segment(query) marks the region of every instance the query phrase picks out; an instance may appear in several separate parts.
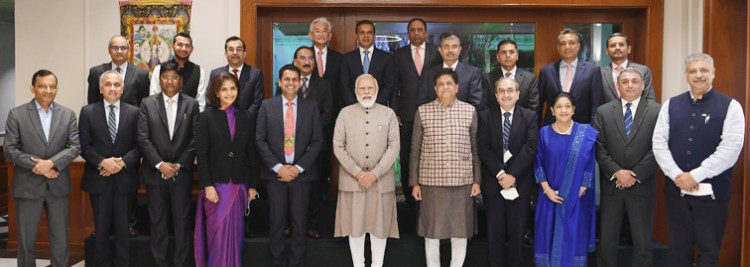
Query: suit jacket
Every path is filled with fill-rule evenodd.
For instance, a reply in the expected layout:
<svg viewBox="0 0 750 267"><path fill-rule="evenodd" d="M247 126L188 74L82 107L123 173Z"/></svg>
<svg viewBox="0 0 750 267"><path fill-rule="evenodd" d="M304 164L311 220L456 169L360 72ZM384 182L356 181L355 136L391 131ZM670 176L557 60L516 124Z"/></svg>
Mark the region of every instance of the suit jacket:
<svg viewBox="0 0 750 267"><path fill-rule="evenodd" d="M458 75L458 81L459 87L457 95L456 94L457 99L477 107L481 106L484 93L482 78L478 68L458 61L455 71ZM426 72L423 73L423 77L428 78L421 84L420 93L420 105L435 100L437 96L434 89L435 83L434 77L439 71L443 69L443 63L440 64L431 68Z"/></svg>
<svg viewBox="0 0 750 267"><path fill-rule="evenodd" d="M150 185L165 185L171 182L161 178L161 173L155 166L161 162L170 162L180 164L181 168L174 180L179 183L192 183L195 157L197 128L199 113L198 101L180 92L177 106L173 137L170 141L169 135L168 120L166 116L166 108L164 102L164 97L162 92L144 99L139 111L137 131L138 147L143 156L141 171L144 183Z"/></svg>
<svg viewBox="0 0 750 267"><path fill-rule="evenodd" d="M341 62L342 58L342 54L329 47L328 46L326 56L326 64L324 76L322 78L328 81L331 87L332 99L333 106L332 109L332 116L335 117L343 105L343 97L340 88ZM316 63L313 75L319 77L318 67Z"/></svg>
<svg viewBox="0 0 750 267"><path fill-rule="evenodd" d="M626 135L624 123L624 114L620 99L611 101L599 107L594 127L600 132L597 138L597 148L596 153L601 172L601 189L604 194L611 194L615 189L615 180L610 181L615 172L621 169L627 169L636 173L636 179L641 181L624 191L639 195L653 196L656 189L655 177L658 166L652 150L652 137L661 106L650 99L641 98L636 110L630 137Z"/></svg>
<svg viewBox="0 0 750 267"><path fill-rule="evenodd" d="M57 103L53 103L53 109L49 132L49 141L45 137L44 132L34 100L12 109L9 113L6 123L6 132L3 149L5 158L14 164L12 191L14 198L38 198L42 197L47 187L54 196L68 196L71 190L69 165L80 153L80 147L76 117L73 111ZM36 164L32 161L32 157L42 159L48 159L54 161L54 168L60 173L57 179L48 179L43 176L34 174L32 170Z"/></svg>
<svg viewBox="0 0 750 267"><path fill-rule="evenodd" d="M105 109L103 100L83 107L80 112L80 118L79 129L81 145L81 156L86 160L81 189L94 194L102 193L112 183L117 183L116 187L121 193L135 192L139 185L139 167L141 156L137 146L137 130L138 108L121 101L119 111L119 119L114 145L111 141ZM100 175L98 167L102 160L112 157L121 157L126 165L118 174L107 177Z"/></svg>
<svg viewBox="0 0 750 267"><path fill-rule="evenodd" d="M536 76L532 73L517 68L514 80L519 83L520 95L516 105L532 110L539 114L539 91ZM495 84L504 74L502 69L498 69L488 73L485 79L486 80L485 105L487 107L494 105L498 105L495 95Z"/></svg>
<svg viewBox="0 0 750 267"><path fill-rule="evenodd" d="M310 81L308 81L308 95L306 99L315 101L318 106L320 113L320 121L324 134L326 133L327 129L332 126L333 108L333 97L330 82L320 77L314 72L310 75ZM281 95L281 91L278 86L274 95L277 96ZM303 95L301 88L298 92L298 96L302 97ZM330 143L331 140L324 140L324 143Z"/></svg>
<svg viewBox="0 0 750 267"><path fill-rule="evenodd" d="M196 152L198 165L199 182L201 187L211 186L215 183L229 183L230 179L234 184L249 183L249 187L255 187L255 181L257 174L255 155L255 115L246 109L236 108L235 113L235 137L231 139L227 116L225 111L216 109L209 109L201 113L199 117Z"/></svg>
<svg viewBox="0 0 750 267"><path fill-rule="evenodd" d="M497 103L477 113L479 122L477 136L479 151L479 156L482 163L482 191L485 195L492 196L498 195L503 188L498 184L497 175L501 170L516 177L516 187L521 197L530 197L535 187L535 180L533 168L538 142L538 127L537 112L517 105L513 111L510 134L508 138L508 149L513 156L505 164L503 160L504 151L503 142L503 135L502 110Z"/></svg>
<svg viewBox="0 0 750 267"><path fill-rule="evenodd" d="M282 107L283 96L276 96L262 102L256 125L256 148L265 165L262 169L261 174L262 179L278 179L272 168L278 164L288 164L285 159L284 148L284 125ZM294 159L291 164L298 165L305 170L294 181L311 181L316 179L315 173L316 167L315 163L322 146L322 133L320 123L320 117L317 104L313 101L298 97L297 104L297 111L295 123L294 152Z"/></svg>
<svg viewBox="0 0 750 267"><path fill-rule="evenodd" d="M579 60L575 72L574 78L571 84L570 93L576 101L575 113L572 118L575 122L590 124L594 121L596 110L603 103L602 90L603 92L602 77L600 68L592 63L581 60ZM548 107L543 120L544 125L551 124L556 119L552 115L550 106L556 95L562 92L562 86L560 82L560 76L559 72L561 60L547 65L541 69L538 83L540 92L541 106L546 102Z"/></svg>
<svg viewBox="0 0 750 267"><path fill-rule="evenodd" d="M412 54L411 45L407 45L396 50L394 54L395 70L395 85L391 100L390 105L396 112L403 122L413 122L415 113L419 104L419 89L423 81L428 80L433 78L424 75L420 76L416 68ZM421 70L423 74L429 69L434 66L442 64L443 60L435 45L427 43L425 46L424 59Z"/></svg>
<svg viewBox="0 0 750 267"><path fill-rule="evenodd" d="M239 108L249 110L255 114L259 111L260 104L264 96L264 91L263 74L259 68L254 68L247 64L244 64L239 74L239 85L240 83L239 93L237 97L237 101ZM224 71L225 72L232 74L229 69L228 65L211 70L208 87L212 86L214 78ZM206 99L210 99L207 96Z"/></svg>
<svg viewBox="0 0 750 267"><path fill-rule="evenodd" d="M607 103L613 100L616 100L620 98L618 95L613 77L612 68L610 63L604 67L601 68L603 85L604 89L603 95L605 103ZM628 61L627 68L634 68L640 71L643 76L644 85L644 89L641 96L643 100L644 99L655 101L655 90L653 86L651 72L647 66L630 61Z"/></svg>
<svg viewBox="0 0 750 267"><path fill-rule="evenodd" d="M379 90L376 102L387 106L392 94L393 90L395 75L395 69L392 56L388 53L374 47L371 58L368 73L374 76L378 82ZM340 88L343 100L343 106L347 106L352 104L357 103L356 94L354 90L355 81L360 75L364 73L360 56L360 50L358 48L342 56L341 67Z"/></svg>
<svg viewBox="0 0 750 267"><path fill-rule="evenodd" d="M136 106L136 107L140 106L141 100L149 95L149 89L150 83L148 71L132 64L128 63L126 69L126 74L123 85L123 93L120 99L123 102ZM88 79L88 105L103 100L100 91L100 77L104 72L111 70L112 62L109 62L90 68Z"/></svg>

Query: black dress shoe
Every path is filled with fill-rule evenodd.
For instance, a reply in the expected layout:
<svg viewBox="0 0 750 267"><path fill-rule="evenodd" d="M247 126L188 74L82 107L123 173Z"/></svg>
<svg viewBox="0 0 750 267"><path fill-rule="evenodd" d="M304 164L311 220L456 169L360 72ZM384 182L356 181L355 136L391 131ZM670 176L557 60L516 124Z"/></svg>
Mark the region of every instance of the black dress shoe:
<svg viewBox="0 0 750 267"><path fill-rule="evenodd" d="M320 236L319 231L315 230L308 230L307 232L307 236L312 239L320 239Z"/></svg>
<svg viewBox="0 0 750 267"><path fill-rule="evenodd" d="M138 231L133 225L129 225L129 237L134 237L138 236Z"/></svg>
<svg viewBox="0 0 750 267"><path fill-rule="evenodd" d="M90 234L90 238L95 238L96 236L96 231L95 231Z"/></svg>
<svg viewBox="0 0 750 267"><path fill-rule="evenodd" d="M249 227L245 227L244 232L245 237L248 238L254 238L255 236L255 234L253 230Z"/></svg>
<svg viewBox="0 0 750 267"><path fill-rule="evenodd" d="M283 235L285 238L289 238L291 234L291 229L289 227L285 227L283 231Z"/></svg>

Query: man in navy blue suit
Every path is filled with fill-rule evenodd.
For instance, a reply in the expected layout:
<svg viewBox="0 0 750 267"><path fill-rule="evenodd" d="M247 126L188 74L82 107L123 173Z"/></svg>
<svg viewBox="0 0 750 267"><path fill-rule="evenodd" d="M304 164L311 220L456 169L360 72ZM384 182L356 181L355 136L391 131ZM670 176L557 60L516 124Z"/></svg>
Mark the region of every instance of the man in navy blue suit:
<svg viewBox="0 0 750 267"><path fill-rule="evenodd" d="M374 42L376 37L374 22L367 20L357 22L356 29L358 48L344 55L341 64L341 92L343 100L343 106L347 106L358 102L354 90L354 85L356 78L365 73L373 75L380 86L380 90L376 102L387 106L393 90L395 75L395 69L392 57L389 53L374 47Z"/></svg>
<svg viewBox="0 0 750 267"><path fill-rule="evenodd" d="M227 59L228 65L217 68L211 71L208 86L211 86L212 80L222 72L228 72L236 76L240 83L239 94L237 98L237 102L240 108L250 110L256 115L260 107L260 104L263 99L264 92L263 75L259 68L254 68L245 63L246 55L246 46L243 40L236 36L231 36L225 42L225 55Z"/></svg>
<svg viewBox="0 0 750 267"><path fill-rule="evenodd" d="M557 49L561 60L547 65L541 69L538 83L540 95L540 108L546 102L548 106L551 104L557 94L561 92L567 92L571 94L576 102L576 111L573 116L573 120L580 123L592 124L597 108L603 103L603 87L601 71L599 67L592 63L579 60L580 40L578 33L571 29L565 29L558 35L557 42L558 40ZM551 124L554 120L549 106L543 119L544 125Z"/></svg>

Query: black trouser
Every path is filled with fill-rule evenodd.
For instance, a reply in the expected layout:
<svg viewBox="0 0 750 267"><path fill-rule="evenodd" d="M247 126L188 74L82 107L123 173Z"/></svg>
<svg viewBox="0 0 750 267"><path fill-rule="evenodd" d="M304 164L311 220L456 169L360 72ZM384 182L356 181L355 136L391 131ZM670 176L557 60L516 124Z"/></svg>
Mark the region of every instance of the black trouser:
<svg viewBox="0 0 750 267"><path fill-rule="evenodd" d="M286 183L280 182L276 180L268 180L267 187L269 203L269 225L270 247L273 258L273 266L286 266L287 260L283 257L286 245L283 236L284 227L288 217L291 224L291 246L289 255L288 266L304 266L306 241L305 231L306 219L310 189L313 183L309 182L294 181Z"/></svg>
<svg viewBox="0 0 750 267"><path fill-rule="evenodd" d="M669 232L669 243L670 247L669 260L669 266L692 266L694 257L693 252L693 246L696 245L698 249L697 267L718 266L719 254L728 214L728 201L713 200L710 196L700 197L687 196L681 197L667 196L665 199L666 203Z"/></svg>
<svg viewBox="0 0 750 267"><path fill-rule="evenodd" d="M601 193L600 220L600 247L597 260L599 267L618 266L618 249L621 233L620 233L624 215L627 213L628 222L630 226L633 245L632 266L645 267L652 266L652 234L653 206L654 200L653 196L646 196L631 194L625 191L615 189L612 194Z"/></svg>
<svg viewBox="0 0 750 267"><path fill-rule="evenodd" d="M147 185L147 205L149 213L151 229L150 230L151 250L154 258L158 266L170 266L167 255L169 224L169 216L171 215L175 241L175 246L173 258L173 266L183 266L186 261L189 254L189 250L193 249L190 219L191 187L191 183L178 183L174 182L167 185Z"/></svg>
<svg viewBox="0 0 750 267"><path fill-rule="evenodd" d="M128 216L128 200L131 192L124 193L117 190L115 181L111 181L102 193L91 193L90 196L94 216L95 226L97 233L94 237L94 262L96 266L125 266L129 265L130 243L129 237ZM115 239L115 257L111 257L109 249L109 234L111 229L114 229Z"/></svg>
<svg viewBox="0 0 750 267"><path fill-rule="evenodd" d="M491 195L484 194L483 196L487 225L487 235L490 266L496 267L501 266L511 266L516 267L521 266L522 259L521 255L523 246L523 240L526 228L526 224L527 214L529 210L529 201L528 197L520 197L513 200L505 200L499 193L495 192L495 194ZM505 253L505 248L506 240L508 243L508 254Z"/></svg>
<svg viewBox="0 0 750 267"><path fill-rule="evenodd" d="M402 126L400 128L400 142L401 146L400 153L401 179L401 183L404 195L407 200L412 200L414 199L411 193L411 188L409 185L409 169L410 165L409 163L412 138L413 126L413 122L402 122Z"/></svg>
<svg viewBox="0 0 750 267"><path fill-rule="evenodd" d="M316 161L317 167L317 172L316 177L319 178L312 182L312 185L310 190L309 205L307 213L307 230L319 230L318 228L319 214L322 207L322 198L326 191L327 193L328 182L328 178L330 175L330 158L331 156L330 151L321 151Z"/></svg>

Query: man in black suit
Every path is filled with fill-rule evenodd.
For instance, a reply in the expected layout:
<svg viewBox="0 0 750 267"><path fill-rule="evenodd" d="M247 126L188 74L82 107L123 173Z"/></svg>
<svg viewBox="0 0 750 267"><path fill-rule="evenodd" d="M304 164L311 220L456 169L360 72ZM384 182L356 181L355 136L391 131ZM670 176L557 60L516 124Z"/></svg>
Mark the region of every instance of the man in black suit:
<svg viewBox="0 0 750 267"><path fill-rule="evenodd" d="M326 80L330 83L333 100L332 122L337 115L339 110L343 107L343 100L340 88L341 61L342 57L341 53L331 49L328 45L333 35L333 28L331 22L324 18L323 16L312 21L310 25L310 32L307 34L312 41L316 61L314 74Z"/></svg>
<svg viewBox="0 0 750 267"><path fill-rule="evenodd" d="M100 92L104 99L83 107L80 112L79 133L81 144L82 156L86 161L81 186L82 190L89 192L94 215L94 223L98 234L94 236L94 266L127 266L129 262L129 234L128 213L129 207L128 198L136 193L139 185L139 167L141 156L137 146L136 130L139 108L120 100L123 93L123 79L116 70L107 70L100 76ZM109 235L112 224L114 225L115 241L115 254L112 258L109 249Z"/></svg>
<svg viewBox="0 0 750 267"><path fill-rule="evenodd" d="M542 68L539 75L540 107L544 106L545 102L550 106L556 96L561 92L567 92L571 94L575 100L576 104L576 111L573 116L574 121L588 124L593 123L597 108L603 103L602 91L603 93L602 77L600 68L594 64L589 62L579 60L580 40L577 32L571 29L565 29L558 35L557 42L557 49L560 56L561 60L547 65ZM543 120L544 125L550 124L555 121L550 107L548 107Z"/></svg>
<svg viewBox="0 0 750 267"><path fill-rule="evenodd" d="M100 92L100 79L103 73L109 70L115 70L123 77L122 96L118 99L124 102L139 108L142 99L148 96L150 83L147 70L141 68L131 64L127 61L130 48L129 43L125 37L117 35L111 38L109 42L108 49L112 61L91 68L89 72L88 81L88 105L102 101L102 95ZM134 238L138 233L135 226L138 221L136 216L137 198L137 191L131 194L128 198L129 235ZM105 233L105 236L109 235Z"/></svg>
<svg viewBox="0 0 750 267"><path fill-rule="evenodd" d="M497 60L501 67L488 73L486 79L487 85L485 95L485 101L487 108L495 103L495 84L501 77L505 77L513 79L520 85L519 90L519 97L517 105L535 111L538 115L539 107L539 91L535 74L522 70L517 67L517 63L519 58L519 53L516 42L512 39L505 39L498 43L497 48Z"/></svg>
<svg viewBox="0 0 750 267"><path fill-rule="evenodd" d="M435 100L437 96L434 89L435 85L434 80L435 75L444 69L451 69L457 73L459 90L455 97L478 108L482 103L483 95L482 79L478 68L473 66L459 61L460 54L462 49L460 40L458 36L452 33L442 33L440 40L439 52L443 59L442 65L434 66L422 75L430 78L421 83L420 94L420 105Z"/></svg>
<svg viewBox="0 0 750 267"><path fill-rule="evenodd" d="M108 45L108 52L111 58L111 62L104 63L90 68L88 79L88 104L99 102L102 98L99 84L101 75L106 71L111 70L117 71L123 78L123 92L120 100L126 103L136 106L140 106L141 100L149 95L149 83L148 71L134 65L128 63L128 57L130 45L125 37L118 35L111 38Z"/></svg>
<svg viewBox="0 0 750 267"><path fill-rule="evenodd" d="M199 108L198 102L180 91L182 87L182 78L178 72L178 63L168 62L161 65L159 77L162 92L144 99L139 111L137 131L138 147L143 156L141 169L143 180L147 188L147 203L150 219L151 230L150 237L152 254L158 266L170 266L167 251L169 227L168 223L170 214L175 240L173 266L183 266L192 247L192 241L190 220L191 189L193 178Z"/></svg>
<svg viewBox="0 0 750 267"><path fill-rule="evenodd" d="M426 23L422 18L413 18L407 25L407 36L411 44L403 47L395 51L394 56L395 68L396 72L395 85L390 104L396 113L400 123L401 165L403 170L409 170L409 163L412 132L414 120L414 115L419 105L419 88L424 76L426 81L433 79L422 75L425 71L433 66L441 64L443 60L438 51L437 45L425 43L428 35ZM401 172L401 179L403 191L408 203L414 203L409 184L409 179L408 172Z"/></svg>
<svg viewBox="0 0 750 267"><path fill-rule="evenodd" d="M627 58L633 48L630 45L630 38L622 33L613 33L607 40L607 47L606 52L612 63L601 68L604 90L603 95L605 103L621 98L616 86L618 73L627 68L634 68L638 70L643 74L644 88L642 95L646 99L655 101L655 94L652 79L651 71L647 66L630 61Z"/></svg>
<svg viewBox="0 0 750 267"><path fill-rule="evenodd" d="M496 102L492 103L485 109L479 112L479 122L477 136L480 158L482 162L482 180L481 187L486 213L488 246L490 262L490 266L521 266L524 235L528 217L530 197L535 188L533 164L536 153L538 130L537 113L518 104L521 88L517 80L507 77L501 77L494 85ZM504 253L506 240L508 244L508 254Z"/></svg>
<svg viewBox="0 0 750 267"><path fill-rule="evenodd" d="M245 42L237 36L231 36L225 42L225 55L227 59L228 65L217 68L211 71L208 86L211 86L213 80L219 73L226 72L233 74L238 80L241 87L237 98L237 102L240 108L249 110L257 114L264 94L263 75L259 68L254 68L245 63L246 55L246 49Z"/></svg>
<svg viewBox="0 0 750 267"><path fill-rule="evenodd" d="M640 71L634 68L623 69L618 78L617 88L623 98L605 104L598 108L597 115L594 126L599 132L597 139L597 159L601 172L601 246L598 252L598 266L617 266L617 256L621 225L625 214L629 219L633 243L632 266L652 266L651 240L654 196L656 188L655 176L658 166L652 150L652 137L660 109L660 105L642 96L645 82Z"/></svg>
<svg viewBox="0 0 750 267"><path fill-rule="evenodd" d="M266 180L270 206L269 222L270 226L271 252L274 258L273 266L304 266L306 214L312 182L316 179L316 161L322 145L322 137L318 107L314 101L298 97L300 86L300 70L292 65L285 65L279 71L279 85L282 95L267 99L262 102L257 121L256 136L257 150L261 157L265 166L261 172L262 179ZM285 244L282 234L288 214L291 222L291 246L288 260L284 258Z"/></svg>
<svg viewBox="0 0 750 267"><path fill-rule="evenodd" d="M315 175L320 178L314 182L311 188L308 213L307 236L316 239L320 238L318 228L318 217L322 202L322 184L328 185L320 181L325 177L329 177L330 173L330 165L332 142L332 126L332 96L330 84L327 80L321 78L314 73L315 67L315 57L313 53L313 49L309 47L301 47L296 50L293 65L297 67L301 73L301 85L297 95L305 99L313 100L317 103L320 114L320 124L322 128L322 134L323 138L321 151L317 160L318 173Z"/></svg>
<svg viewBox="0 0 750 267"><path fill-rule="evenodd" d="M395 75L395 69L392 56L388 53L374 47L374 43L376 36L375 28L373 22L368 20L361 20L356 25L356 34L359 47L343 56L341 66L341 92L343 99L343 106L347 106L358 102L354 91L355 87L354 85L356 78L365 73L373 75L380 86L380 90L376 102L387 106L393 90Z"/></svg>
<svg viewBox="0 0 750 267"><path fill-rule="evenodd" d="M178 73L181 77L182 88L179 93L192 97L199 102L199 110L203 112L205 105L205 100L209 77L206 77L204 69L200 66L192 62L189 58L194 49L191 36L185 32L180 32L173 38L172 47L174 54L174 58L169 61L179 64ZM152 95L158 94L163 91L160 87L160 72L161 65L157 65L152 71L149 94Z"/></svg>

